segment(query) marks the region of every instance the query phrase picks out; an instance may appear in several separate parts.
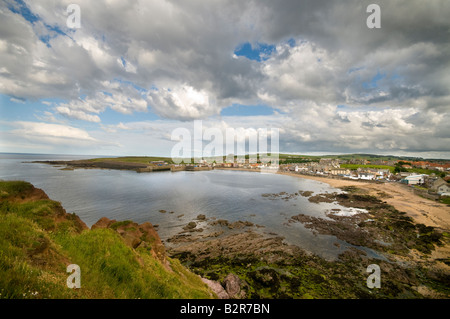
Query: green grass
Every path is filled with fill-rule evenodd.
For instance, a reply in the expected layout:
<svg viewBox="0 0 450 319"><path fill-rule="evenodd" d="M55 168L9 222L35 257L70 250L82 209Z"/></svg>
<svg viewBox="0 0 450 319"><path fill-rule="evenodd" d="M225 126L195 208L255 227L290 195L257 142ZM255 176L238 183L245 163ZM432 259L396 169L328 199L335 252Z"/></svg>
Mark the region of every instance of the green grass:
<svg viewBox="0 0 450 319"><path fill-rule="evenodd" d="M148 164L153 161L165 161L170 164L173 163L172 159L168 157L148 157L144 156L146 157L126 157L106 158L100 158L90 159L90 161L97 162L111 161L115 161L131 163L141 163Z"/></svg>
<svg viewBox="0 0 450 319"><path fill-rule="evenodd" d="M16 196L20 194L24 194L25 192L30 190L33 186L31 184L20 181L1 181L0 179L0 200L11 196Z"/></svg>
<svg viewBox="0 0 450 319"><path fill-rule="evenodd" d="M450 197L445 197L440 200L440 201L445 204L450 205Z"/></svg>
<svg viewBox="0 0 450 319"><path fill-rule="evenodd" d="M67 276L64 272L63 267L40 267L38 258L33 258L43 247L50 242L50 238L45 232L41 230L37 224L30 220L13 214L5 214L1 213L0 219L0 298L71 298L76 292L68 289L60 283L65 281ZM52 247L53 253L47 260L48 264L62 263L61 255L57 254Z"/></svg>
<svg viewBox="0 0 450 319"><path fill-rule="evenodd" d="M154 257L150 248L131 249L114 229L99 229L79 231L76 215L65 214L59 203L51 200L33 200L29 201L21 196L23 191L29 191L34 186L24 182L6 182L0 181L0 192L5 195L0 199L0 298L124 298L128 299L143 298L210 298L211 294L201 279L182 266L177 260L167 259L167 266ZM66 284L68 274L65 267L70 264L80 265L81 275L81 289L69 289ZM115 226L126 225L130 221L117 222Z"/></svg>
<svg viewBox="0 0 450 319"><path fill-rule="evenodd" d="M97 229L89 231L85 231L80 235L64 235L56 237L56 241L80 268L82 272L82 284L89 291L101 291L101 298L146 298L157 299L162 298L166 299L183 298L207 298L208 294L203 284L197 276L186 277L187 273L179 263L169 260L172 266L173 272L168 271L160 261L155 259L149 252L144 249L136 251L125 244L118 233L110 229Z"/></svg>
<svg viewBox="0 0 450 319"><path fill-rule="evenodd" d="M391 173L394 173L395 168L394 166L382 165L373 165L369 164L365 165L355 164L341 164L340 167L343 168L347 168L353 170L355 170L359 168L364 168L385 169L389 169ZM424 169L418 168L412 168L410 169L406 169L407 172L415 173L420 174L427 174L429 175L433 173L437 174L439 172L435 170Z"/></svg>
<svg viewBox="0 0 450 319"><path fill-rule="evenodd" d="M361 167L361 168L365 168L382 169L389 169L391 173L393 173L395 168L394 166L382 165L374 165L366 164L368 165L350 164L341 164L340 167L343 168L347 168L353 170L355 170Z"/></svg>
<svg viewBox="0 0 450 319"><path fill-rule="evenodd" d="M407 169L408 172L411 172L419 174L426 174L430 175L434 173L435 174L439 174L442 172L435 170L426 169L418 168L410 168L412 169Z"/></svg>

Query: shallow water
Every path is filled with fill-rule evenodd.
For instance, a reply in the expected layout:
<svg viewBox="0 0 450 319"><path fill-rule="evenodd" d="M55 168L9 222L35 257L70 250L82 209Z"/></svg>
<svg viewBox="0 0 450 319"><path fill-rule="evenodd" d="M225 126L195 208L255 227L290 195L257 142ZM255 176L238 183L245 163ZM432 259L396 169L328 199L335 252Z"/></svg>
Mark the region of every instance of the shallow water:
<svg viewBox="0 0 450 319"><path fill-rule="evenodd" d="M288 223L289 218L300 213L325 218L325 212L333 208L340 208L343 214L350 209L331 203L311 203L303 196L295 196L288 200L268 198L261 195L269 193L311 191L315 193L340 192L326 184L317 181L282 175L240 171L219 170L192 172L172 172L138 173L131 171L92 169L65 170L46 164L24 163L37 160L65 160L90 158L86 156L0 154L0 178L6 180L25 180L44 190L51 199L61 202L68 213L75 212L89 227L102 217L119 220L130 219L139 223L147 221L160 226L158 230L160 237L164 240L181 231L181 227L196 218L199 214L231 221L246 220L266 227L261 231L276 233L284 237L286 242L297 245L311 252L328 259L333 259L350 245L332 236L324 235L315 235L300 223ZM372 250L363 249L373 257L378 257ZM339 248L333 243L340 243ZM184 213L182 218L176 217ZM159 211L165 210L166 214Z"/></svg>

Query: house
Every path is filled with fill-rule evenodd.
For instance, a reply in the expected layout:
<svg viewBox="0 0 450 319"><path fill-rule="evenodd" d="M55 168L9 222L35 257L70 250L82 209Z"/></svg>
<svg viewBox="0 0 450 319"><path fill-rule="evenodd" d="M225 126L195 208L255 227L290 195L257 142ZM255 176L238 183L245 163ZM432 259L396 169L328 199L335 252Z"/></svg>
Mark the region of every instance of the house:
<svg viewBox="0 0 450 319"><path fill-rule="evenodd" d="M360 179L367 180L371 180L375 179L375 175L371 173L365 172L358 172L358 178Z"/></svg>
<svg viewBox="0 0 450 319"><path fill-rule="evenodd" d="M321 158L319 162L319 166L320 165L324 167L335 168L339 168L340 166L339 160L330 158Z"/></svg>
<svg viewBox="0 0 450 319"><path fill-rule="evenodd" d="M439 194L446 193L450 192L450 186L446 181L441 178L440 178L433 182L431 189L433 190Z"/></svg>
<svg viewBox="0 0 450 319"><path fill-rule="evenodd" d="M423 184L425 180L425 178L423 174L421 175L411 175L406 177L401 180L401 182L408 185L412 185Z"/></svg>
<svg viewBox="0 0 450 319"><path fill-rule="evenodd" d="M339 168L334 168L330 170L330 173L333 175L337 175L341 176L348 175L350 174L350 170L349 169Z"/></svg>
<svg viewBox="0 0 450 319"><path fill-rule="evenodd" d="M388 169L377 169L375 173L376 179L388 179L391 174L390 170Z"/></svg>
<svg viewBox="0 0 450 319"><path fill-rule="evenodd" d="M447 183L445 184L440 185L438 189L437 188L437 193L441 195L446 193L450 193L450 185Z"/></svg>

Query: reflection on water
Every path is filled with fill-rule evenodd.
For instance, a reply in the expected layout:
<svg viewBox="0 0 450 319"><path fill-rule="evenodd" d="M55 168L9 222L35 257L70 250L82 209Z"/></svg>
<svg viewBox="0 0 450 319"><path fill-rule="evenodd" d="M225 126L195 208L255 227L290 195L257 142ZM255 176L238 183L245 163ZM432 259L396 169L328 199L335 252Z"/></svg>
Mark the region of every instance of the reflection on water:
<svg viewBox="0 0 450 319"><path fill-rule="evenodd" d="M102 217L119 220L130 219L139 223L147 221L160 226L158 232L163 240L179 232L183 226L200 214L232 221L245 220L264 226L263 231L276 233L285 238L286 242L296 245L326 258L332 258L349 246L333 236L313 234L300 223L287 223L290 217L301 213L319 217L325 217L325 212L337 206L332 203L311 203L303 196L295 196L287 200L263 197L262 194L286 192L311 191L319 193L340 191L320 182L288 176L271 174L261 174L252 172L219 170L215 171L139 173L129 171L90 169L63 170L59 167L44 164L24 163L35 160L62 160L78 159L87 157L52 155L18 155L0 154L0 178L6 180L25 180L44 190L50 198L61 202L68 213L75 212L89 227ZM164 215L160 210L168 211ZM182 218L176 217L184 213ZM338 242L339 249L334 243Z"/></svg>

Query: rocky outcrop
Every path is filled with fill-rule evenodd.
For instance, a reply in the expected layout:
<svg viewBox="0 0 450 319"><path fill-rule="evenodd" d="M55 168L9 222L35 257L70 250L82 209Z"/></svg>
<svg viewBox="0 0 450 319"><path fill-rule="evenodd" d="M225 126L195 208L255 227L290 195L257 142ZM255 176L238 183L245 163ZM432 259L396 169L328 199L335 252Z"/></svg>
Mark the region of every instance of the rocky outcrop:
<svg viewBox="0 0 450 319"><path fill-rule="evenodd" d="M150 250L153 256L163 262L163 264L168 265L165 248L158 234L152 224L148 222L138 224L132 221L118 221L103 217L96 223L90 229L107 228L112 229L118 232L122 237L126 244L134 249L136 249L140 247L145 248Z"/></svg>
<svg viewBox="0 0 450 319"><path fill-rule="evenodd" d="M31 218L42 225L45 230L52 231L63 228L67 231L71 231L76 233L80 233L84 230L90 229L76 214L71 214L67 213L60 203L49 199L48 195L41 189L35 187L31 184L26 182L13 182L8 183L14 183L17 190L8 192L3 190L0 195L0 201L6 201L14 203L19 203L40 202L48 206L48 210L46 214L41 216L35 215Z"/></svg>
<svg viewBox="0 0 450 319"><path fill-rule="evenodd" d="M218 220L216 220L209 222L209 225L214 226L225 226L229 228L230 229L238 229L246 227L251 227L255 225L251 222L247 221L241 221L229 222L228 220L220 219Z"/></svg>
<svg viewBox="0 0 450 319"><path fill-rule="evenodd" d="M244 283L237 275L231 273L227 275L222 284L216 281L210 280L202 277L202 281L216 294L219 299L244 299L246 296L245 292L241 289Z"/></svg>
<svg viewBox="0 0 450 319"><path fill-rule="evenodd" d="M245 298L246 294L245 293L241 288L241 287L243 283L242 280L236 275L231 273L227 275L227 276L224 280L224 286L227 293L230 298L235 299L241 299Z"/></svg>
<svg viewBox="0 0 450 319"><path fill-rule="evenodd" d="M205 278L201 278L202 281L216 294L219 299L229 299L229 295L228 294L220 283L216 281L210 280Z"/></svg>
<svg viewBox="0 0 450 319"><path fill-rule="evenodd" d="M107 159L103 160L98 160L94 161L90 160L84 160L62 161L35 161L32 163L42 163L52 165L66 165L71 168L96 168L109 169L130 170L134 170L145 169L149 165L142 163L124 162L117 160L110 160Z"/></svg>

